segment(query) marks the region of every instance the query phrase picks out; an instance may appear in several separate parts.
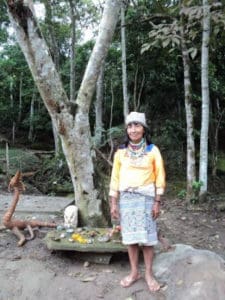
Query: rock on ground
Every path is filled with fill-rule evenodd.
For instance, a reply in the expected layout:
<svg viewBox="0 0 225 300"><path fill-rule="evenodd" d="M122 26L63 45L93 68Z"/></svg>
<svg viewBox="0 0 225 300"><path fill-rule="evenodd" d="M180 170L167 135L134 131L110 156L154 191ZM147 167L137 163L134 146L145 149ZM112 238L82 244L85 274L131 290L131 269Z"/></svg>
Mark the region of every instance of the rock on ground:
<svg viewBox="0 0 225 300"><path fill-rule="evenodd" d="M162 253L156 257L154 267L155 273L157 277L166 282L167 286L166 299L171 300L177 299L188 300L205 299L211 300L215 299L220 300L225 300L225 262L219 255L207 250L198 250L186 245L176 245L176 250L173 252Z"/></svg>

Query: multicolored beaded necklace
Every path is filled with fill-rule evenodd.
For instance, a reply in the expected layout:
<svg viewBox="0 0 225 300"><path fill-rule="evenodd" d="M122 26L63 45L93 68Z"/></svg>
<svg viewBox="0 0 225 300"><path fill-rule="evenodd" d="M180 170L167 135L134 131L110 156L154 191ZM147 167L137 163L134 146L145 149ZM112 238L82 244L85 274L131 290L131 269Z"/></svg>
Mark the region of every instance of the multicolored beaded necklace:
<svg viewBox="0 0 225 300"><path fill-rule="evenodd" d="M137 144L135 144L130 141L127 148L127 153L130 159L134 160L138 158L143 157L143 156L145 153L146 146L146 142L144 138L142 138L142 140Z"/></svg>

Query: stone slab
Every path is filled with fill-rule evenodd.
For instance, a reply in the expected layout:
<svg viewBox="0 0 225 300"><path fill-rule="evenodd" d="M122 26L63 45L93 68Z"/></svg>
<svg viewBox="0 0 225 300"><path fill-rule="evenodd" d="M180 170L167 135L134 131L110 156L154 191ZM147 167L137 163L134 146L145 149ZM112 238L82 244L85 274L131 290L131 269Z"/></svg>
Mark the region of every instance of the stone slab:
<svg viewBox="0 0 225 300"><path fill-rule="evenodd" d="M44 239L48 249L50 250L73 251L83 252L102 253L108 253L127 252L127 247L122 244L121 241L113 239L113 238L107 242L99 242L97 237L106 235L109 230L109 228L91 228L92 232L93 230L99 232L99 235L97 236L93 239L93 243L81 243L73 241L72 243L71 239L71 235L67 235L66 237L60 238L60 236L65 232L63 231L59 231L55 230L49 231ZM86 238L85 236L84 234L84 238Z"/></svg>

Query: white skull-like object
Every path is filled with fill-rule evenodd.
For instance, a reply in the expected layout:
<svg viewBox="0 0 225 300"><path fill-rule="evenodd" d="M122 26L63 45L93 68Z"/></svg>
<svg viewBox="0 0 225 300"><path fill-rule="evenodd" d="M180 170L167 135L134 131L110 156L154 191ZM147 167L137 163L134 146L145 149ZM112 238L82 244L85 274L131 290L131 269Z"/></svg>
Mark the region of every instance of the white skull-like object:
<svg viewBox="0 0 225 300"><path fill-rule="evenodd" d="M64 211L64 226L67 228L71 228L69 227L76 228L78 224L78 210L77 206L73 205L69 205L71 206L66 207Z"/></svg>

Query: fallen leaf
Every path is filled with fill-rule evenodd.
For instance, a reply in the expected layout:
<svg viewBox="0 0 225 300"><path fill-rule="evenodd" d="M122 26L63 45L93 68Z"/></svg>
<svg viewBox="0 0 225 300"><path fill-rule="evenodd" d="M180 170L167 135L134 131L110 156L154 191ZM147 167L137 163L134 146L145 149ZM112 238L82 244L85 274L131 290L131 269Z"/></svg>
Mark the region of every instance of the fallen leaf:
<svg viewBox="0 0 225 300"><path fill-rule="evenodd" d="M91 282L95 280L96 278L96 276L88 276L90 277L81 278L81 281L84 282Z"/></svg>
<svg viewBox="0 0 225 300"><path fill-rule="evenodd" d="M180 280L175 283L178 285L182 285L183 284L183 280Z"/></svg>
<svg viewBox="0 0 225 300"><path fill-rule="evenodd" d="M90 262L86 261L86 263L85 261L83 266L86 268L88 268L90 266Z"/></svg>
<svg viewBox="0 0 225 300"><path fill-rule="evenodd" d="M162 292L163 291L166 291L168 287L168 285L165 285L161 287Z"/></svg>

